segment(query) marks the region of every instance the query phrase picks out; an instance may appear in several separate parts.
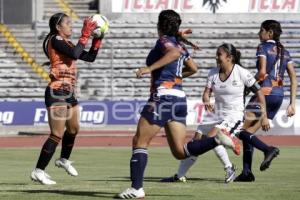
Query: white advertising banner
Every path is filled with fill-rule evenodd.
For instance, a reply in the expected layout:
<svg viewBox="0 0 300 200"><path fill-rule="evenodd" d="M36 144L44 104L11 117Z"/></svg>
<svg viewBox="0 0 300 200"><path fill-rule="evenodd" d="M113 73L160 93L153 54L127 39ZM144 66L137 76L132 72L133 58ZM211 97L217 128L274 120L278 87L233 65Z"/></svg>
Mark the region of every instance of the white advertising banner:
<svg viewBox="0 0 300 200"><path fill-rule="evenodd" d="M299 0L111 0L113 13L157 13L165 9L172 9L178 12L183 13L295 13L300 12Z"/></svg>
<svg viewBox="0 0 300 200"><path fill-rule="evenodd" d="M287 117L286 113L286 109L289 103L289 101L288 100L284 100L280 109L273 120L270 120L271 130L267 132L267 134L282 135L300 135L300 103L298 102L297 101L296 108L296 115L292 117ZM191 125L208 124L209 122L213 122L216 121L217 117L212 113L207 113L201 100L197 101L198 100L188 100L188 108L187 125ZM260 135L265 133L263 131L259 131Z"/></svg>

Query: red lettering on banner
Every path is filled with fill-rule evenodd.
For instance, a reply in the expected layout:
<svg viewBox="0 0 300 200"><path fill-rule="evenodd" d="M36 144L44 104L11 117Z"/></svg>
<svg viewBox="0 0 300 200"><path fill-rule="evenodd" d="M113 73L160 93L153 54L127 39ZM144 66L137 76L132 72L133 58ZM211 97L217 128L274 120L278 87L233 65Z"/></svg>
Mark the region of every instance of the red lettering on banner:
<svg viewBox="0 0 300 200"><path fill-rule="evenodd" d="M197 123L201 123L202 121L202 115L204 110L204 106L205 107L203 103L196 103L194 107L195 111L196 109L197 115Z"/></svg>
<svg viewBox="0 0 300 200"><path fill-rule="evenodd" d="M263 10L264 10L268 9L268 5L267 7L266 2L267 1L269 0L261 0L260 5L260 9Z"/></svg>
<svg viewBox="0 0 300 200"><path fill-rule="evenodd" d="M280 7L281 6L277 4L277 0L273 0L272 6L272 10L278 10Z"/></svg>
<svg viewBox="0 0 300 200"><path fill-rule="evenodd" d="M256 0L249 0L251 1L250 4L250 9L253 10L255 9L256 5Z"/></svg>
<svg viewBox="0 0 300 200"><path fill-rule="evenodd" d="M194 5L192 0L123 0L123 9L127 10L138 11L148 11L155 10L159 11L163 9L183 10L190 10L194 8Z"/></svg>
<svg viewBox="0 0 300 200"><path fill-rule="evenodd" d="M283 9L287 8L294 9L296 4L296 0L286 0L284 4L283 5Z"/></svg>
<svg viewBox="0 0 300 200"><path fill-rule="evenodd" d="M251 11L256 11L254 10L263 11L279 11L294 10L296 9L297 1L295 0L249 0L249 7Z"/></svg>
<svg viewBox="0 0 300 200"><path fill-rule="evenodd" d="M178 9L179 5L179 0L174 0L173 8L176 9Z"/></svg>
<svg viewBox="0 0 300 200"><path fill-rule="evenodd" d="M153 4L151 4L151 0L146 0L146 4L145 8L148 9L152 9L153 8Z"/></svg>
<svg viewBox="0 0 300 200"><path fill-rule="evenodd" d="M139 1L141 0L134 0L133 8L137 10L142 8L142 4L139 4Z"/></svg>
<svg viewBox="0 0 300 200"><path fill-rule="evenodd" d="M162 8L163 9L167 9L168 7L169 0L158 0L157 4L156 5L155 9Z"/></svg>
<svg viewBox="0 0 300 200"><path fill-rule="evenodd" d="M125 9L128 9L129 7L129 0L125 0Z"/></svg>
<svg viewBox="0 0 300 200"><path fill-rule="evenodd" d="M184 0L183 7L183 9L191 9L193 6L188 3L191 3L190 0Z"/></svg>

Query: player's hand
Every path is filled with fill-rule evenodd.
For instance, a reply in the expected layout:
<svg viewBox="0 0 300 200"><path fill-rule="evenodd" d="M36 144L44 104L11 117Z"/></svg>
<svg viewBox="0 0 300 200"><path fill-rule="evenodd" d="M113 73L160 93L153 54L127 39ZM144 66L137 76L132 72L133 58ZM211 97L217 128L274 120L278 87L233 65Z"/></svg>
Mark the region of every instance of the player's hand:
<svg viewBox="0 0 300 200"><path fill-rule="evenodd" d="M102 44L102 39L100 38L93 38L92 43L92 49L96 50L100 48Z"/></svg>
<svg viewBox="0 0 300 200"><path fill-rule="evenodd" d="M79 42L85 46L88 42L90 36L92 32L96 27L96 22L92 21L92 18L90 17L84 20L83 26L81 32L81 38L80 36Z"/></svg>
<svg viewBox="0 0 300 200"><path fill-rule="evenodd" d="M262 130L267 131L271 128L270 127L269 121L267 117L267 116L263 117L261 120L261 124Z"/></svg>
<svg viewBox="0 0 300 200"><path fill-rule="evenodd" d="M151 71L149 67L142 67L138 69L137 68L135 72L137 77L137 78L141 78L143 75L151 73Z"/></svg>
<svg viewBox="0 0 300 200"><path fill-rule="evenodd" d="M295 107L294 106L290 104L287 108L287 111L286 112L288 117L293 117L291 116L295 115Z"/></svg>
<svg viewBox="0 0 300 200"><path fill-rule="evenodd" d="M91 17L89 17L85 19L83 24L82 31L81 29L82 36L87 37L87 38L90 37L90 36L92 32L96 27L97 25L95 21L93 21Z"/></svg>
<svg viewBox="0 0 300 200"><path fill-rule="evenodd" d="M105 33L101 32L101 35L99 36L95 36L92 38L97 39L103 39L105 35Z"/></svg>

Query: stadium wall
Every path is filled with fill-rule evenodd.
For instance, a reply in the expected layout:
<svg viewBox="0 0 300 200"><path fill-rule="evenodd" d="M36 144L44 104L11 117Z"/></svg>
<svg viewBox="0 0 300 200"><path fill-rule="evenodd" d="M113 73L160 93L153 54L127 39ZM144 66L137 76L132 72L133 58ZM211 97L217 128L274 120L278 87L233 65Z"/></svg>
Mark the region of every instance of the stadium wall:
<svg viewBox="0 0 300 200"><path fill-rule="evenodd" d="M143 101L82 101L80 104L80 120L81 126L90 128L92 130L102 129L106 126L117 125L135 125L140 117L140 112L143 106L147 102ZM47 111L43 102L0 102L0 124L1 128L16 126L22 126L47 127L48 122ZM271 124L272 129L267 134L282 135L300 135L300 114L299 112L292 118L286 118L286 108L289 102L290 101L285 100L280 110ZM207 123L216 120L216 115L206 113L202 102L197 100L190 100L188 103L188 108L187 125L195 126L201 123ZM297 106L297 110L299 111L300 105L298 101Z"/></svg>

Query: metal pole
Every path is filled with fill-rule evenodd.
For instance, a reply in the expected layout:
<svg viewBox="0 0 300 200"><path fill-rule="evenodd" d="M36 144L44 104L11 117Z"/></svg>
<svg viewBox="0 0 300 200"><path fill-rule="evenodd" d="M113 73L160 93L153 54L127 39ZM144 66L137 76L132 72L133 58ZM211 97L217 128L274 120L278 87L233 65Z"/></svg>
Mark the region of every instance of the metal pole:
<svg viewBox="0 0 300 200"><path fill-rule="evenodd" d="M0 19L2 24L4 24L4 11L3 4L3 0L0 0L1 14Z"/></svg>
<svg viewBox="0 0 300 200"><path fill-rule="evenodd" d="M111 101L113 100L114 96L113 92L114 88L113 81L114 75L113 73L114 69L113 65L114 51L114 47L112 43L111 45L111 52L110 56L111 54L110 60L111 58L110 63L111 67L110 76L111 74L110 79L110 84L111 94L110 92L111 96Z"/></svg>
<svg viewBox="0 0 300 200"><path fill-rule="evenodd" d="M35 46L34 56L35 62L37 59L37 13L38 15L37 10L38 12L37 5L37 0L35 0L35 9L34 13L35 12L34 26L35 32L34 30L35 34L35 38L34 42Z"/></svg>

